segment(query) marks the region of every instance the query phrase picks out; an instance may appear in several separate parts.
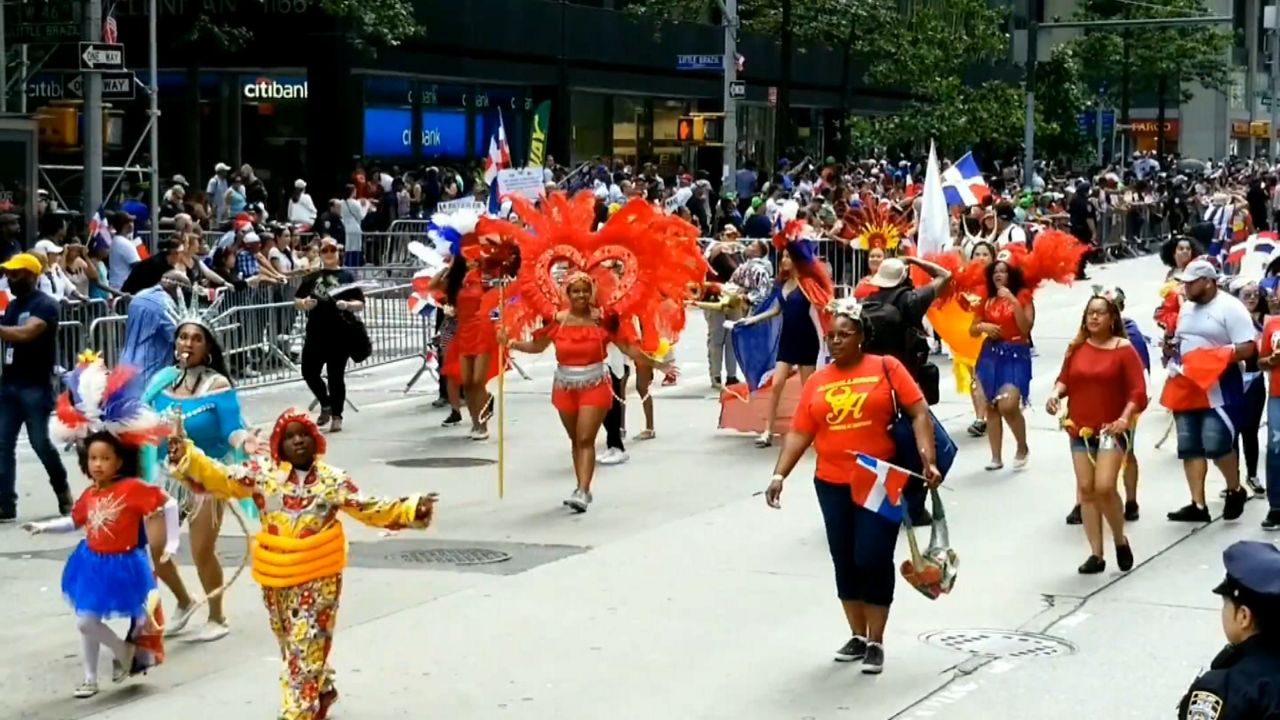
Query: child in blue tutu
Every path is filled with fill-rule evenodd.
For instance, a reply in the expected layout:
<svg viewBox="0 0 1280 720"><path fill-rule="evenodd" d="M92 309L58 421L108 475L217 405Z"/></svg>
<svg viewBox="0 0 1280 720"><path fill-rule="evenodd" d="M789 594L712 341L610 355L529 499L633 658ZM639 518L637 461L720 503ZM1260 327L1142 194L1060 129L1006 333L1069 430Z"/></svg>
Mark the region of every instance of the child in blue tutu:
<svg viewBox="0 0 1280 720"><path fill-rule="evenodd" d="M68 376L69 391L60 397L51 430L61 441L76 440L80 467L93 483L76 501L70 516L22 526L30 533L71 532L84 527L86 535L68 558L61 580L62 592L75 611L82 640L85 678L74 694L77 698L89 698L98 693L97 668L101 645L113 651L113 682L119 682L160 662L163 647L152 644L146 630L159 624L156 585L145 533L145 518L160 511L164 514L166 533L165 558L178 550L179 516L177 503L160 488L138 479L138 445L158 438L165 430L160 418L127 390L134 376L131 370L120 368L108 375L100 362L93 358ZM113 618L128 618L132 623L129 635L123 640L104 621Z"/></svg>

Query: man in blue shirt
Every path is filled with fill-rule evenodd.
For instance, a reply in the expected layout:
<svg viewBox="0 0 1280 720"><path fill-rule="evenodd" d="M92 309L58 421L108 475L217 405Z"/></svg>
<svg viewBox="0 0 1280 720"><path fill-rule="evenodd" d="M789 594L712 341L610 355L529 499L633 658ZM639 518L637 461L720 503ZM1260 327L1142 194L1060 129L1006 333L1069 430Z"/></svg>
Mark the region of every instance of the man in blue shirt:
<svg viewBox="0 0 1280 720"><path fill-rule="evenodd" d="M64 516L69 514L73 505L65 469L49 435L49 420L56 404L52 382L55 371L55 346L60 308L54 299L36 289L36 281L42 270L41 262L33 255L21 252L0 265L5 274L13 297L0 320L0 340L3 344L3 371L0 375L0 523L13 523L16 519L16 442L21 429L25 425L30 442L48 474L50 484L57 498L59 513Z"/></svg>
<svg viewBox="0 0 1280 720"><path fill-rule="evenodd" d="M177 328L173 316L177 309L171 293L182 292L183 286L188 285L187 279L180 271L172 270L162 276L158 284L140 291L129 304L125 326L125 340L119 363L139 369L144 383L149 383L156 372L173 363L176 332Z"/></svg>
<svg viewBox="0 0 1280 720"><path fill-rule="evenodd" d="M250 231L243 238L243 245L236 255L236 268L242 278L246 281L260 273L260 267L257 256L261 248L261 239L257 233Z"/></svg>
<svg viewBox="0 0 1280 720"><path fill-rule="evenodd" d="M135 229L147 230L149 227L150 207L145 198L145 190L139 188L134 196L124 201L121 205L121 209L126 213L133 216Z"/></svg>
<svg viewBox="0 0 1280 720"><path fill-rule="evenodd" d="M737 171L735 181L735 189L738 199L738 209L741 213L746 211L752 198L755 194L758 177L754 161L749 160L744 163L743 168Z"/></svg>

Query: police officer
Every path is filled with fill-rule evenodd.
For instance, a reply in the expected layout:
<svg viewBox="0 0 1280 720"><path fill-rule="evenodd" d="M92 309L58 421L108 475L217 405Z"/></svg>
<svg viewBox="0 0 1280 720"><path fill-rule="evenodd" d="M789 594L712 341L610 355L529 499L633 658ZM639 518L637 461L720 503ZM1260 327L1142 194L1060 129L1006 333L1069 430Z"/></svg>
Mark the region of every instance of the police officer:
<svg viewBox="0 0 1280 720"><path fill-rule="evenodd" d="M1182 720L1248 720L1280 717L1280 609L1280 548L1273 544L1253 541L1241 541L1230 546L1223 555L1227 577L1213 592L1223 597L1222 623L1229 645L1214 658L1209 670L1195 680L1180 704L1178 717Z"/></svg>

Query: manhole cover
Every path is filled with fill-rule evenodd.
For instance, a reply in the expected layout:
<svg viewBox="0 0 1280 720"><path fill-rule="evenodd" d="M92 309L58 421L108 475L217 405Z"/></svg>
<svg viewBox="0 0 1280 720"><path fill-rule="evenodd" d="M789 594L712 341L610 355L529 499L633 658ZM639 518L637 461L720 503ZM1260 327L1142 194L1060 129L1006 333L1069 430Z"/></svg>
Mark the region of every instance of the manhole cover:
<svg viewBox="0 0 1280 720"><path fill-rule="evenodd" d="M407 458L387 461L388 465L405 468L435 468L439 469L450 468L476 467L495 464L495 460L486 458L464 457L425 457L423 458Z"/></svg>
<svg viewBox="0 0 1280 720"><path fill-rule="evenodd" d="M1054 657L1076 653L1076 646L1062 639L1041 634L1010 631L966 629L939 631L924 635L921 639L928 644L970 654L991 657L1019 658Z"/></svg>
<svg viewBox="0 0 1280 720"><path fill-rule="evenodd" d="M505 552L481 548L435 548L431 549L407 551L391 557L405 563L430 564L449 564L463 566L490 564L504 562L511 559L511 555Z"/></svg>

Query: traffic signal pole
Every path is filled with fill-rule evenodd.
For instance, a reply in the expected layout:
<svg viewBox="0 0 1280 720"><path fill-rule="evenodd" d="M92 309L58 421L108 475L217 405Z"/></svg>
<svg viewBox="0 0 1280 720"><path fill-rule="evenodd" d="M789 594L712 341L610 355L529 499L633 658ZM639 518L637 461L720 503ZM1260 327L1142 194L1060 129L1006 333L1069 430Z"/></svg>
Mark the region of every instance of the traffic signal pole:
<svg viewBox="0 0 1280 720"><path fill-rule="evenodd" d="M103 202L103 129L102 106L102 78L98 72L84 72L81 77L84 94L83 126L84 134L82 140L84 155L83 212L86 220L96 213ZM85 0L83 4L84 36L86 41L97 42L102 41L102 3L98 0Z"/></svg>
<svg viewBox="0 0 1280 720"><path fill-rule="evenodd" d="M737 7L737 0L724 0L723 8L724 46L723 98L724 116L723 125L721 130L723 143L723 176L722 193L737 188L735 183L737 168L737 136L736 101L732 93L732 87L737 78L737 63L736 36L738 24Z"/></svg>

